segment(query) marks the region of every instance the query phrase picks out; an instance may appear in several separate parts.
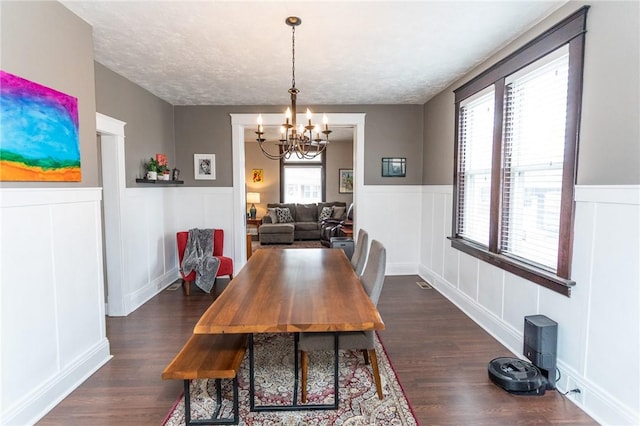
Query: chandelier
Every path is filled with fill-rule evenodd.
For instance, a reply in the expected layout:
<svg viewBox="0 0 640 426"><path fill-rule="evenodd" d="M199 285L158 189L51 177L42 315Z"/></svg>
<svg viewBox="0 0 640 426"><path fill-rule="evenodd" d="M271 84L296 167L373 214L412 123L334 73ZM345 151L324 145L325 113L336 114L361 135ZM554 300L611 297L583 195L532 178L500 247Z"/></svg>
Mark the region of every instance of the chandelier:
<svg viewBox="0 0 640 426"><path fill-rule="evenodd" d="M271 159L288 159L294 154L300 159L312 159L324 152L329 142L329 135L332 131L328 129L328 120L324 114L322 127L312 124L312 112L307 108L306 113L307 125L296 125L296 102L299 91L295 85L295 28L302 23L300 17L288 17L284 22L292 28L292 85L289 91L291 99L291 106L287 108L285 115L285 123L281 125L279 142L277 144L278 152L269 152L266 146L267 141L264 137L264 132L262 116L258 115L257 141L264 155Z"/></svg>

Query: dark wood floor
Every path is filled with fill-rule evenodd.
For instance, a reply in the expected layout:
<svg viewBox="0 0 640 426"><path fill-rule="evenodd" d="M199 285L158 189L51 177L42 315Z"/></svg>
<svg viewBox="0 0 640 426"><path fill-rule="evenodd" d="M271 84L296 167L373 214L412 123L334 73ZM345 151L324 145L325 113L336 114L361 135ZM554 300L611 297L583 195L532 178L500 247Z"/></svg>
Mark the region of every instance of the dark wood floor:
<svg viewBox="0 0 640 426"><path fill-rule="evenodd" d="M415 283L418 278L414 276L386 277L379 308L387 329L380 333L382 340L421 425L449 424L464 425L567 424L596 424L593 420L559 393L550 391L540 397L513 396L493 385L487 377L487 363L497 356L513 355L436 291L420 289ZM107 333L114 357L37 424L44 425L160 425L183 388L181 381L162 381L160 373L188 338L197 320L214 299L215 295L207 295L193 287L191 297L185 297L181 291L164 291L126 318L107 318ZM221 291L227 281L219 278L216 291Z"/></svg>

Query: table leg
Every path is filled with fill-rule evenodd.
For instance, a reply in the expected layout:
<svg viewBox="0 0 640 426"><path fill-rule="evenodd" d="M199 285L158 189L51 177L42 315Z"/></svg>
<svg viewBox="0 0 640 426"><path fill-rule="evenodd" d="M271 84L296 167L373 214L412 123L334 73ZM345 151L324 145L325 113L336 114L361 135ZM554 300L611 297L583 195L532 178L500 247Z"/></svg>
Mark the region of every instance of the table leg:
<svg viewBox="0 0 640 426"><path fill-rule="evenodd" d="M299 334L297 331L294 335L294 380L293 399L292 404L297 406L297 395L299 383L299 356L300 358L299 351Z"/></svg>
<svg viewBox="0 0 640 426"><path fill-rule="evenodd" d="M334 404L298 404L297 398L299 381L299 355L298 347L299 335L295 332L294 339L294 379L293 400L291 405L255 405L255 382L254 359L254 343L253 334L249 334L249 389L250 411L260 412L263 411L294 411L317 410L338 410L339 402L339 332L334 333Z"/></svg>
<svg viewBox="0 0 640 426"><path fill-rule="evenodd" d="M255 383L254 360L254 336L252 332L249 336L249 389L250 407L250 411L256 411L255 400Z"/></svg>

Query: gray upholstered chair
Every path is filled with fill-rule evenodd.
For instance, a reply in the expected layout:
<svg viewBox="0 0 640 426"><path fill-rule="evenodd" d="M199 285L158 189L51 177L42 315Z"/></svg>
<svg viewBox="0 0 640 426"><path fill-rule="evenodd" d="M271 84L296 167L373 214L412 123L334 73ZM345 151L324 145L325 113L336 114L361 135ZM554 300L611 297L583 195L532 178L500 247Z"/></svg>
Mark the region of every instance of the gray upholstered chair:
<svg viewBox="0 0 640 426"><path fill-rule="evenodd" d="M351 259L351 263L357 275L361 276L366 262L366 258L368 253L368 233L364 229L360 229L358 232L357 242Z"/></svg>
<svg viewBox="0 0 640 426"><path fill-rule="evenodd" d="M373 304L377 306L384 282L386 259L386 251L383 245L377 240L372 240L369 256L366 267L361 277L362 283ZM382 388L375 349L375 333L372 329L365 331L345 332L339 334L339 349L346 350L362 350L366 364L371 363L379 399L383 399ZM330 333L299 333L299 347L301 358L301 398L304 404L307 400L307 386L308 352L313 351L328 351L334 349L334 335Z"/></svg>

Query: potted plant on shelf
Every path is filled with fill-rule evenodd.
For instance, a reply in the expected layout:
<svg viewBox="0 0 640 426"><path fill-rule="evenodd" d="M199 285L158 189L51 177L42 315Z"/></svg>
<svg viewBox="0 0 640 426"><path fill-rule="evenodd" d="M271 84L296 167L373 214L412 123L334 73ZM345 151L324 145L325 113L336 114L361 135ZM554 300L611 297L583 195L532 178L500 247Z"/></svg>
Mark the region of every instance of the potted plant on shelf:
<svg viewBox="0 0 640 426"><path fill-rule="evenodd" d="M160 164L158 167L158 180L170 180L170 170L166 164Z"/></svg>
<svg viewBox="0 0 640 426"><path fill-rule="evenodd" d="M148 162L145 164L146 170L146 179L151 180L157 180L158 176L159 167L158 161L152 158L150 158Z"/></svg>

